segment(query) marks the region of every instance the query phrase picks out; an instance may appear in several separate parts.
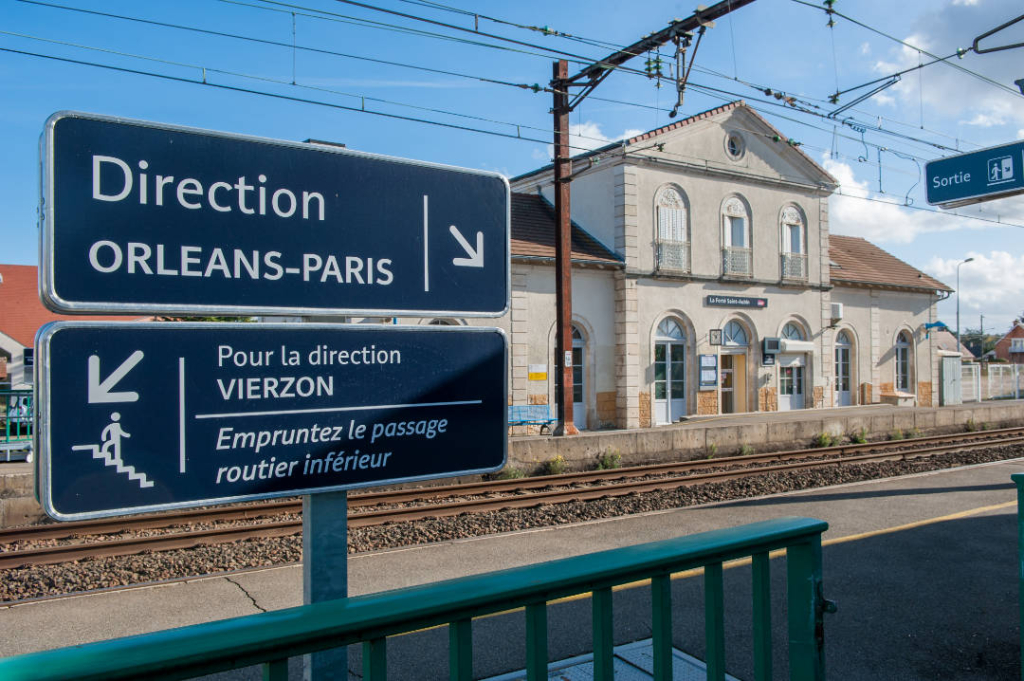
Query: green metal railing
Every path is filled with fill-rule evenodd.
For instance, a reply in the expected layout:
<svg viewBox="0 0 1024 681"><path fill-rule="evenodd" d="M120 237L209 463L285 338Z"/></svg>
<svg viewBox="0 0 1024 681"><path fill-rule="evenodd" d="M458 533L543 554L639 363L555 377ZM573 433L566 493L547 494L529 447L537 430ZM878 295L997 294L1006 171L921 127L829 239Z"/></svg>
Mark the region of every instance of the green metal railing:
<svg viewBox="0 0 1024 681"><path fill-rule="evenodd" d="M8 681L72 679L180 679L263 663L265 680L286 680L288 658L354 643L363 643L363 675L369 679L386 679L386 637L445 624L449 625L451 680L472 679L472 618L525 607L527 628L527 679L547 679L547 604L559 598L592 593L594 662L594 679L611 680L613 671L612 588L651 578L654 678L672 679L671 574L704 567L707 679L723 681L725 651L723 562L752 557L755 676L759 680L771 679L772 645L769 582L769 551L786 548L788 631L790 678L796 681L824 680L822 614L830 606L822 595L821 535L828 523L808 518L785 518L425 585L342 599L0 660L0 677Z"/></svg>
<svg viewBox="0 0 1024 681"><path fill-rule="evenodd" d="M0 429L0 445L25 444L32 442L34 417L32 390L0 390L0 421L3 425Z"/></svg>

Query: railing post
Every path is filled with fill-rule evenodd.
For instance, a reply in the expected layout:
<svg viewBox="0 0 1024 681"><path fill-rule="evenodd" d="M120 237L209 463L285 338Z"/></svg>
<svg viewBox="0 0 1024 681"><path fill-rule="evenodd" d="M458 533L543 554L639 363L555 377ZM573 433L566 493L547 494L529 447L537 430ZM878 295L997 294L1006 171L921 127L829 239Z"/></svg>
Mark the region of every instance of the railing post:
<svg viewBox="0 0 1024 681"><path fill-rule="evenodd" d="M546 681L548 675L547 618L547 604L543 602L538 604L531 604L526 607L527 664L526 669L528 681Z"/></svg>
<svg viewBox="0 0 1024 681"><path fill-rule="evenodd" d="M386 681L387 675L387 664L386 660L387 638L377 638L372 640L364 642L362 646L362 656L363 678L372 681Z"/></svg>
<svg viewBox="0 0 1024 681"><path fill-rule="evenodd" d="M472 619L462 619L449 624L449 671L451 681L472 681Z"/></svg>
<svg viewBox="0 0 1024 681"><path fill-rule="evenodd" d="M791 546L787 550L788 621L790 681L822 681L824 677L824 643L823 620L824 603L822 595L822 560L820 535L816 535L805 542Z"/></svg>
<svg viewBox="0 0 1024 681"><path fill-rule="evenodd" d="M724 605L724 591L723 568L722 563L713 563L704 567L706 660L706 678L710 681L724 681L725 677Z"/></svg>
<svg viewBox="0 0 1024 681"><path fill-rule="evenodd" d="M770 576L770 561L768 553L758 553L753 556L752 561L753 620L754 650L754 675L755 681L772 681L772 646Z"/></svg>
<svg viewBox="0 0 1024 681"><path fill-rule="evenodd" d="M654 661L653 674L655 681L672 681L673 671L672 618L671 593L671 575L659 575L652 578L651 587L652 609L652 644Z"/></svg>
<svg viewBox="0 0 1024 681"><path fill-rule="evenodd" d="M614 673L613 601L611 588L594 589L592 598L593 606L592 622L593 630L593 646L594 680L599 681L613 681Z"/></svg>
<svg viewBox="0 0 1024 681"><path fill-rule="evenodd" d="M1019 615L1019 620L1022 624L1020 634L1020 644L1022 656L1024 656L1024 519L1020 513L1024 507L1024 473L1018 473L1011 476L1017 488L1018 538L1018 565L1019 597L1018 601ZM1024 681L1024 657L1022 657L1021 668L1020 672L1022 681Z"/></svg>

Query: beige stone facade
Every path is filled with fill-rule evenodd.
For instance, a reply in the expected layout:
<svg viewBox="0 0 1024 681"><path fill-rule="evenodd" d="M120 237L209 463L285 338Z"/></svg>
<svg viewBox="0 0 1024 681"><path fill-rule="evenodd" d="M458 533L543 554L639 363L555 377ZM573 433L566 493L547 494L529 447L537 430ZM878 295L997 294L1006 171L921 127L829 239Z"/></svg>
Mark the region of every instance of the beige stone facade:
<svg viewBox="0 0 1024 681"><path fill-rule="evenodd" d="M571 214L576 227L608 255L573 262L572 300L577 386L573 409L579 428L642 428L675 422L690 415L819 408L878 401L885 392L914 392L921 404L931 404L938 359L923 325L936 320L935 305L943 292L925 286L876 284L854 268L837 268L830 253L850 238L829 235L828 199L837 182L768 123L742 103L734 103L576 158L573 167ZM555 404L555 263L534 243L516 253L517 217L514 209L511 312L497 321L511 339L510 393L513 404ZM515 194L554 201L550 166L510 180ZM494 320L469 320L471 324L495 325Z"/></svg>

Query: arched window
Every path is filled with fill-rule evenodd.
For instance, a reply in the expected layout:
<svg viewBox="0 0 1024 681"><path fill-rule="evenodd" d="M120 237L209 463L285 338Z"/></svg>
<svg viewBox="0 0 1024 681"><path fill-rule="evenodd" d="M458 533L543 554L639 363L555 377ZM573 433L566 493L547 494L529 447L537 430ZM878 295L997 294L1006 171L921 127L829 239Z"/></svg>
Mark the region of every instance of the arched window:
<svg viewBox="0 0 1024 681"><path fill-rule="evenodd" d="M690 272L688 214L685 200L680 191L673 187L664 187L658 193L656 201L657 257L657 269Z"/></svg>
<svg viewBox="0 0 1024 681"><path fill-rule="evenodd" d="M801 341L805 340L804 332L800 325L793 322L788 322L783 328L781 334L784 339L796 341Z"/></svg>
<svg viewBox="0 0 1024 681"><path fill-rule="evenodd" d="M805 222L800 211L795 206L788 206L783 209L781 216L781 233L782 253L781 257L782 277L788 279L796 279L803 280L807 278L806 231Z"/></svg>
<svg viewBox="0 0 1024 681"><path fill-rule="evenodd" d="M740 323L736 321L729 321L723 329L723 345L734 346L745 346L749 345L749 340L746 331Z"/></svg>
<svg viewBox="0 0 1024 681"><path fill-rule="evenodd" d="M660 323L657 330L657 338L667 340L680 340L684 339L685 335L679 323L675 319L667 318Z"/></svg>
<svg viewBox="0 0 1024 681"><path fill-rule="evenodd" d="M911 392L911 378L910 353L911 341L909 335L906 331L901 331L897 337L895 352L896 366L895 387L897 391Z"/></svg>
<svg viewBox="0 0 1024 681"><path fill-rule="evenodd" d="M745 203L737 197L731 197L724 202L722 208L723 254L723 274L737 276L750 276L752 272L752 260L750 232L750 219Z"/></svg>

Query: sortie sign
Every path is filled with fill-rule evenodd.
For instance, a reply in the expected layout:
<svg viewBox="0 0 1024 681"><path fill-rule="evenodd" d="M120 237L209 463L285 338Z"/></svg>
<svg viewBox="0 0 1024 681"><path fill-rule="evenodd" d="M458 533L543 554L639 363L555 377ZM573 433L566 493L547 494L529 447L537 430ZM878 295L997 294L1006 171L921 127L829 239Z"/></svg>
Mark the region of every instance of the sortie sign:
<svg viewBox="0 0 1024 681"><path fill-rule="evenodd" d="M947 209L1024 193L1024 141L1009 144L927 162L925 166L927 202Z"/></svg>
<svg viewBox="0 0 1024 681"><path fill-rule="evenodd" d="M501 316L509 307L509 184L497 174L372 155L326 146L263 139L76 113L57 113L46 123L43 162L42 296L48 307L58 312L116 312L174 314L315 314Z"/></svg>
<svg viewBox="0 0 1024 681"><path fill-rule="evenodd" d="M56 322L41 329L38 345L46 371L39 386L38 483L41 505L53 518L68 520L354 488L493 471L503 467L507 448L506 336L498 329L471 327L208 324Z"/></svg>

